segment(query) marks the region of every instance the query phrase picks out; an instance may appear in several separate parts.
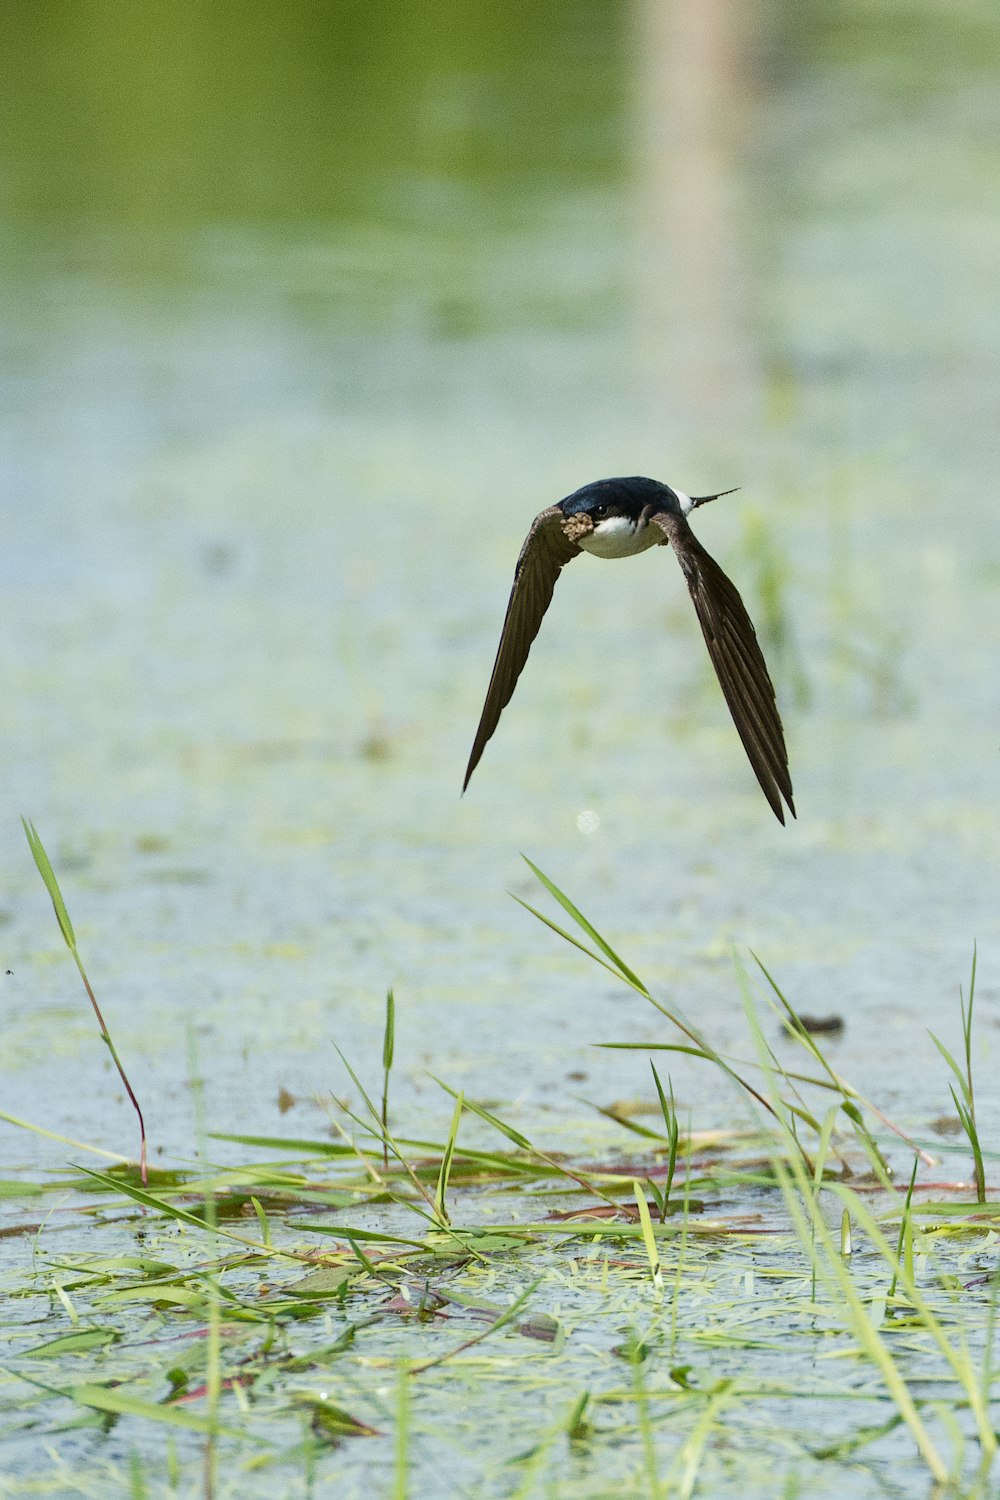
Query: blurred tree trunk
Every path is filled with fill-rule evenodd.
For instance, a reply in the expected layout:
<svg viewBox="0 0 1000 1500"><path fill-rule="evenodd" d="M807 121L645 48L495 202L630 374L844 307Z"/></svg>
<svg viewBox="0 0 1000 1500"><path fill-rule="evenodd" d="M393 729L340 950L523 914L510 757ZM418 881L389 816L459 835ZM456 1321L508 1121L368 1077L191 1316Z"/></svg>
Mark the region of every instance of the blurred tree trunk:
<svg viewBox="0 0 1000 1500"><path fill-rule="evenodd" d="M643 336L654 404L668 409L673 418L715 424L745 418L759 386L750 332L748 284L739 178L740 155L752 124L753 65L766 12L759 0L638 0L638 150L644 251L642 308Z"/></svg>

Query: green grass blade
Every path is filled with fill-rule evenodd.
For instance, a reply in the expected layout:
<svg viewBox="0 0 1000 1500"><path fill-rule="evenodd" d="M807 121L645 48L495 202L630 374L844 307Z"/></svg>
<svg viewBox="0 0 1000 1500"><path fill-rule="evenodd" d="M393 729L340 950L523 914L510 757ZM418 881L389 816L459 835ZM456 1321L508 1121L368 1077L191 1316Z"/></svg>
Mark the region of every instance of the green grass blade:
<svg viewBox="0 0 1000 1500"><path fill-rule="evenodd" d="M132 1416L194 1432L237 1437L245 1441L248 1435L239 1429L218 1423L214 1418L200 1415L177 1407L148 1401L129 1395L120 1387L111 1389L98 1386L81 1385L64 1392L71 1400L94 1409L115 1414Z"/></svg>
<svg viewBox="0 0 1000 1500"><path fill-rule="evenodd" d="M395 1008L394 991L390 988L387 993L386 1000L386 1016L383 1043L382 1061L384 1070L387 1074L392 1068L394 1056L395 1026Z"/></svg>
<svg viewBox="0 0 1000 1500"><path fill-rule="evenodd" d="M22 825L34 860L48 892L64 939L71 954L98 1024L101 1037L108 1049L138 1121L140 1136L140 1171L143 1183L147 1183L147 1139L143 1113L118 1054L77 947L74 931L52 866L34 824L22 817Z"/></svg>
<svg viewBox="0 0 1000 1500"><path fill-rule="evenodd" d="M970 1099L971 1101L972 1092L971 1042L977 967L977 944L974 942L970 981L968 1006L961 1000L963 1031L965 1044L966 1068L968 1078Z"/></svg>
<svg viewBox="0 0 1000 1500"><path fill-rule="evenodd" d="M405 1365L400 1364L397 1388L396 1427L394 1449L392 1500L408 1500L409 1488L410 1394L408 1372Z"/></svg>
<svg viewBox="0 0 1000 1500"><path fill-rule="evenodd" d="M670 1099L668 1103L655 1066L650 1058L650 1064L667 1133L669 1148L666 1179L663 1191L663 1209L664 1213L668 1202L675 1172L679 1141L679 1123L677 1117L672 1082L668 1075L668 1082L670 1090Z"/></svg>
<svg viewBox="0 0 1000 1500"><path fill-rule="evenodd" d="M339 1046L335 1046L336 1051L365 1104L377 1129L382 1125L379 1110L365 1089L358 1075Z"/></svg>
<svg viewBox="0 0 1000 1500"><path fill-rule="evenodd" d="M264 1254L288 1259L298 1262L307 1257L300 1254L280 1249L235 1233L220 1225L209 1226L204 1217L188 1211L146 1190L86 1167L81 1165L76 1169L114 1193L118 1193L132 1199L143 1206L156 1211L167 1217L196 1228L203 1233L208 1232L233 1241Z"/></svg>
<svg viewBox="0 0 1000 1500"><path fill-rule="evenodd" d="M250 1200L257 1218L261 1233L262 1242L270 1248L271 1242L270 1224L265 1210L257 1196L251 1195Z"/></svg>
<svg viewBox="0 0 1000 1500"><path fill-rule="evenodd" d="M25 1129L46 1139L54 1140L78 1150L85 1150L92 1154L123 1165L128 1163L130 1158L122 1154L109 1151L47 1129L0 1110L0 1119L18 1128Z"/></svg>
<svg viewBox="0 0 1000 1500"><path fill-rule="evenodd" d="M547 926L625 982L645 999L676 1028L704 1051L706 1057L722 1070L740 1088L746 1091L766 1110L773 1112L771 1104L744 1078L689 1024L674 1011L657 1000L644 984L614 951L569 899L527 856L522 856L543 885L610 959L611 963L606 962L518 897L514 898Z"/></svg>
<svg viewBox="0 0 1000 1500"><path fill-rule="evenodd" d="M537 1279L517 1297L499 1317L479 1333L439 1356L410 1367L409 1372L410 1376L420 1374L477 1345L515 1320L537 1289L541 1279Z"/></svg>
<svg viewBox="0 0 1000 1500"><path fill-rule="evenodd" d="M389 988L386 998L386 1013L382 1052L383 1074L383 1085L381 1105L381 1122L383 1134L383 1168L388 1171L388 1103L390 1078L394 1055L395 1029L395 1003L393 990Z"/></svg>
<svg viewBox="0 0 1000 1500"><path fill-rule="evenodd" d="M637 1181L632 1181L635 1194L644 1247L646 1252L653 1284L657 1291L662 1291L662 1277L659 1254L657 1247L647 1200L643 1189Z"/></svg>
<svg viewBox="0 0 1000 1500"><path fill-rule="evenodd" d="M21 821L34 861L51 900L64 941L71 952L76 952L76 940L74 930L57 879L46 851L34 823L22 816Z"/></svg>
<svg viewBox="0 0 1000 1500"><path fill-rule="evenodd" d="M895 1259L897 1264L894 1268L887 1299L890 1303L895 1296L898 1278L898 1264L903 1260L904 1248L908 1251L907 1260L910 1275L912 1279L912 1228L911 1207L919 1158L915 1156L902 1212Z"/></svg>
<svg viewBox="0 0 1000 1500"><path fill-rule="evenodd" d="M460 1091L457 1096L445 1149L441 1159L435 1194L435 1206L438 1217L444 1225L450 1222L446 1206L446 1195L456 1143L464 1106L464 1095Z"/></svg>
<svg viewBox="0 0 1000 1500"><path fill-rule="evenodd" d="M648 996L648 989L635 973L619 956L575 905L546 874L526 856L521 855L538 880L566 912L597 946L624 979L634 988L641 993Z"/></svg>
<svg viewBox="0 0 1000 1500"><path fill-rule="evenodd" d="M512 899L540 922L594 962L618 979L624 978L619 970L607 962L551 919L532 905L512 892ZM641 994L645 995L645 989L640 985L635 985L630 981L626 981Z"/></svg>
<svg viewBox="0 0 1000 1500"><path fill-rule="evenodd" d="M463 1107L492 1126L520 1149L536 1154L536 1149L527 1137L480 1105L463 1097ZM429 1074L433 1081L454 1099L460 1098L459 1093L433 1074Z"/></svg>
<svg viewBox="0 0 1000 1500"><path fill-rule="evenodd" d="M928 1034L942 1057L954 1074L967 1104L969 1099L969 1091L967 1079L961 1068L951 1053L932 1031L928 1030Z"/></svg>

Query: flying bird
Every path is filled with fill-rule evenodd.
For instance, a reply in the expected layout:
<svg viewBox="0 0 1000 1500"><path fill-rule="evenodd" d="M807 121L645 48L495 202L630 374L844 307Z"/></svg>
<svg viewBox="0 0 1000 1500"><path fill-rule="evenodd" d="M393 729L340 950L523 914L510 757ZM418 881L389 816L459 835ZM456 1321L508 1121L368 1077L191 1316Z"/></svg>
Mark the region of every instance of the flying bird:
<svg viewBox="0 0 1000 1500"><path fill-rule="evenodd" d="M732 491L694 498L648 477L627 477L595 481L537 514L519 555L497 655L463 784L464 792L520 676L562 568L582 551L607 560L628 557L655 546L671 544L686 580L719 683L755 775L776 817L784 825L784 804L795 815L786 748L774 691L752 624L736 588L695 537L687 518L695 508Z"/></svg>

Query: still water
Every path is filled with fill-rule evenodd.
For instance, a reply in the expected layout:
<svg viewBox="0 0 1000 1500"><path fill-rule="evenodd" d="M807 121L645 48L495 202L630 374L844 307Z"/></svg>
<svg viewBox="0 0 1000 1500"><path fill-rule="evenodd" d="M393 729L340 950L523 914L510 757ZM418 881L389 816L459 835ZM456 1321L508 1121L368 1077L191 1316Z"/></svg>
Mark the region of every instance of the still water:
<svg viewBox="0 0 1000 1500"><path fill-rule="evenodd" d="M191 1034L214 1129L303 1133L323 1127L323 1098L345 1089L335 1041L361 1069L377 1069L384 990L396 987L400 1110L429 1135L451 1112L424 1067L564 1147L600 1129L582 1105L645 1092L645 1059L591 1043L664 1039L652 1013L528 918L506 892L536 897L521 850L563 885L651 985L693 1014L719 1047L746 1045L732 953L758 952L802 1011L842 1014L841 1071L919 1133L948 1099L927 1025L957 1043L957 991L979 941L979 1064L984 1070L1000 1019L997 430L1000 343L1000 16L987 4L763 3L741 11L655 0L525 3L251 8L239 21L184 5L123 24L117 6L8 7L0 103L0 657L3 735L0 1078L7 1112L110 1150L134 1150L132 1117L118 1095L20 830L19 813L34 818L60 873L83 953L145 1110L156 1160L192 1156ZM458 794L522 537L536 511L596 476L648 472L694 493L743 487L697 517L697 533L742 588L771 663L790 746L799 820L781 830L758 792L712 676L677 566L663 550L611 567L586 557L565 574L518 691L463 800ZM734 1113L696 1063L677 1063L673 1086L698 1124ZM62 1163L67 1149L4 1126L6 1168ZM980 1129L995 1140L1000 1111L984 1094ZM282 1122L279 1090L298 1101Z"/></svg>

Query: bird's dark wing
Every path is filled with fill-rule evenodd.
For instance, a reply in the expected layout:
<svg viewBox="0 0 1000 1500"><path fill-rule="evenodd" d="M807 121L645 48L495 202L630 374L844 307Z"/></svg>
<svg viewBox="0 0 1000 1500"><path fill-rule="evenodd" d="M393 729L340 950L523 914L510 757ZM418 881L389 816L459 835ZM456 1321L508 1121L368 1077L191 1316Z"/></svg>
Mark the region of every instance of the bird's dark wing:
<svg viewBox="0 0 1000 1500"><path fill-rule="evenodd" d="M785 823L782 797L795 817L783 728L776 704L774 691L752 624L736 588L695 537L684 517L662 512L651 518L671 543L686 579L709 653L733 719L753 769L769 803L780 822Z"/></svg>
<svg viewBox="0 0 1000 1500"><path fill-rule="evenodd" d="M509 701L551 598L556 580L563 566L580 552L579 546L568 538L563 529L564 515L557 505L541 511L533 522L519 556L495 663L463 784L464 791L505 706Z"/></svg>

